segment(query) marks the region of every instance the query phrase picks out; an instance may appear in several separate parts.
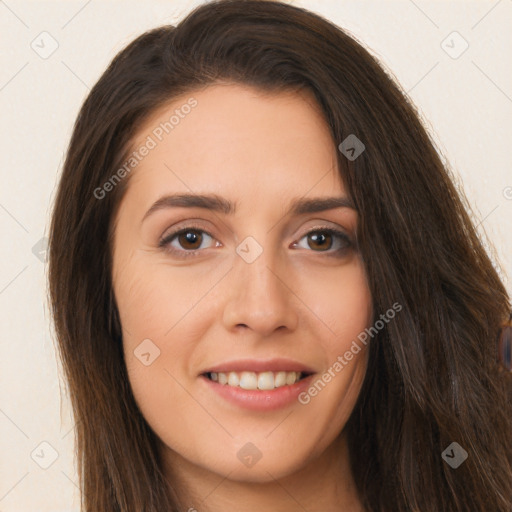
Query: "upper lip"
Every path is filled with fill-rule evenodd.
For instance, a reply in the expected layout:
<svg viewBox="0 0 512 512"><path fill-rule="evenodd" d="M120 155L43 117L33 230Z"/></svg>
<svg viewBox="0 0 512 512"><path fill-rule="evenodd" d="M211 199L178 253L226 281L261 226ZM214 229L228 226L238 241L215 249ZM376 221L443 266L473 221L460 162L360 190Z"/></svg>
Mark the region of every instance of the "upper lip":
<svg viewBox="0 0 512 512"><path fill-rule="evenodd" d="M314 370L306 365L290 359L280 358L274 358L265 360L245 359L233 360L224 362L208 368L202 374L211 372L222 373L248 371L256 372L273 371L271 372L285 371L289 372L293 371L307 373L314 373Z"/></svg>

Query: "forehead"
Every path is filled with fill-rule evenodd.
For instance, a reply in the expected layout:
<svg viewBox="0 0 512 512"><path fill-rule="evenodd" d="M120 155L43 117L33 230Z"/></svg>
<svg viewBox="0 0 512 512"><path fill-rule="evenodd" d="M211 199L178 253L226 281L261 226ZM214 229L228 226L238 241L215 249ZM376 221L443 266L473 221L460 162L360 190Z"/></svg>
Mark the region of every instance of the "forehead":
<svg viewBox="0 0 512 512"><path fill-rule="evenodd" d="M131 172L129 190L134 189L139 194L158 195L166 185L180 190L238 195L243 190L282 198L288 193L294 197L307 194L314 186L316 194L323 191L330 193L343 190L337 169L336 147L319 106L310 91L269 93L245 85L235 84L214 84L202 89L193 91L174 99L154 112L137 132L132 145L135 151L145 145L151 148Z"/></svg>

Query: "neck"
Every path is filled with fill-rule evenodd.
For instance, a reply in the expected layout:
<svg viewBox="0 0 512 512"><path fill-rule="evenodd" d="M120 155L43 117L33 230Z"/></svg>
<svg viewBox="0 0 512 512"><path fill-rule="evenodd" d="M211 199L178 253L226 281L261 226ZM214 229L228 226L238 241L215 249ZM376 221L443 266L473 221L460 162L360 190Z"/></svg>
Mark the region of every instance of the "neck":
<svg viewBox="0 0 512 512"><path fill-rule="evenodd" d="M349 463L348 448L344 433L319 457L298 470L282 478L276 479L272 478L266 482L237 481L229 479L229 474L224 476L195 465L168 448L164 448L164 458L168 477L177 491L181 505L180 510L192 512L217 512L229 510L243 510L247 512L258 512L262 510L271 510L275 512L295 512L300 509L310 512L363 512L355 487Z"/></svg>

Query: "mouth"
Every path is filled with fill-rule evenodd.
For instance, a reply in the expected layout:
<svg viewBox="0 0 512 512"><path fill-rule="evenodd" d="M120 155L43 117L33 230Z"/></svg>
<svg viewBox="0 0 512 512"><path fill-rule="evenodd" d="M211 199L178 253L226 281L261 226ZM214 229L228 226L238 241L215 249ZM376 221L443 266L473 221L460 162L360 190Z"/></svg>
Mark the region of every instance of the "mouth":
<svg viewBox="0 0 512 512"><path fill-rule="evenodd" d="M206 372L201 375L207 379L222 385L249 390L254 390L269 391L287 386L291 386L313 374L313 372L299 371L282 371L266 371L258 372L250 371Z"/></svg>
<svg viewBox="0 0 512 512"><path fill-rule="evenodd" d="M205 368L199 375L204 390L208 393L212 393L221 399L220 404L227 402L239 408L259 412L269 412L293 406L297 403L298 396L309 387L317 372L314 368L288 358L276 358L272 359L242 359L226 361L216 365Z"/></svg>

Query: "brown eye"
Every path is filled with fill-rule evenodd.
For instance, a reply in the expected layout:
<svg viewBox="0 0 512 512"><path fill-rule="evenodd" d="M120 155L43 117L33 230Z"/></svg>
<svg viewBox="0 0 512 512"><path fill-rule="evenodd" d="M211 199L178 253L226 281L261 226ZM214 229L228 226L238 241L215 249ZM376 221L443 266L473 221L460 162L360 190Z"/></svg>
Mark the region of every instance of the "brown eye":
<svg viewBox="0 0 512 512"><path fill-rule="evenodd" d="M331 228L324 228L322 229L315 229L305 234L298 242L294 243L294 247L310 249L314 252L321 253L326 253L333 256L343 257L353 246L353 245L348 235L341 231ZM302 241L307 238L307 244L305 246Z"/></svg>
<svg viewBox="0 0 512 512"><path fill-rule="evenodd" d="M192 230L186 230L188 231L183 231L177 235L177 239L181 247L185 249L198 249L200 246L203 238L200 231Z"/></svg>
<svg viewBox="0 0 512 512"><path fill-rule="evenodd" d="M327 250L332 247L332 234L328 232L323 232L319 231L317 232L313 232L308 235L309 240L308 243L309 247L313 249Z"/></svg>
<svg viewBox="0 0 512 512"><path fill-rule="evenodd" d="M197 255L201 252L201 249L212 247L212 243L214 239L212 235L202 229L187 227L164 236L159 243L159 247L163 248L167 251L179 257L185 257ZM209 239L211 244L204 247L206 241L207 245Z"/></svg>

